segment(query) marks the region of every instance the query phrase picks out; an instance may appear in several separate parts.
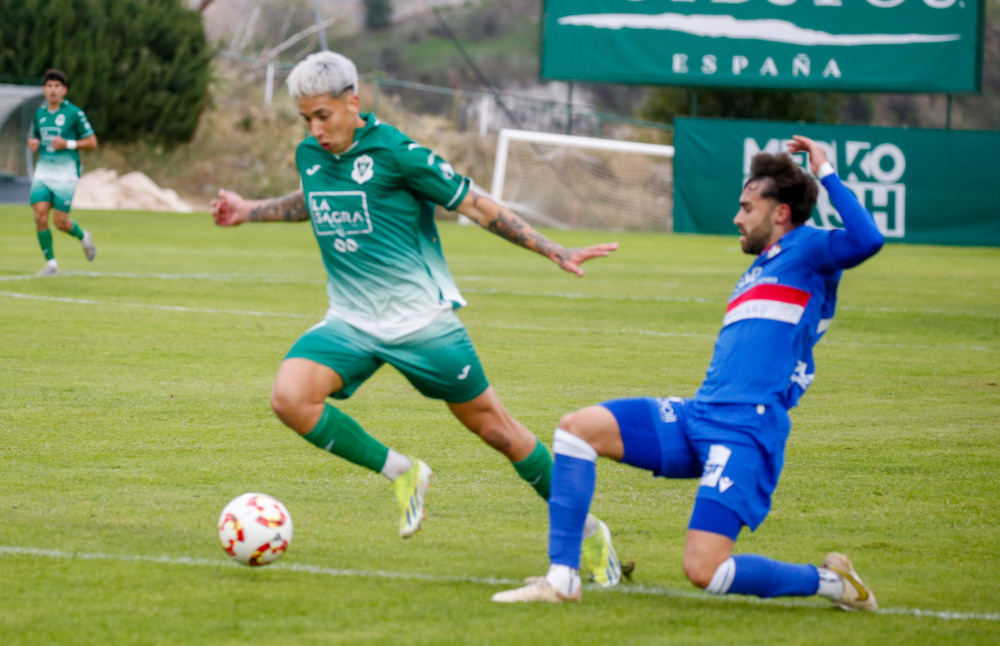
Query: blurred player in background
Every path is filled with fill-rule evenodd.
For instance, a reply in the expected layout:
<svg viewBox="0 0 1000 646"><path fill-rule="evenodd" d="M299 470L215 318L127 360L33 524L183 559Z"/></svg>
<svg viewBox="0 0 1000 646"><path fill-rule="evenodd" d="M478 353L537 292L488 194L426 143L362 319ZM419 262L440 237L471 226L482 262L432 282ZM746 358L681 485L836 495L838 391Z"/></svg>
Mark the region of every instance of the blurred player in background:
<svg viewBox="0 0 1000 646"><path fill-rule="evenodd" d="M405 539L418 531L424 518L424 497L433 473L424 462L400 454L371 437L356 421L326 401L328 397L346 399L384 364L395 366L424 396L444 401L460 422L511 461L516 471L544 499L548 499L553 459L544 445L509 414L487 380L468 333L454 311L465 304L445 263L434 219L435 204L460 213L504 239L545 256L567 271L582 276L581 263L616 250L614 242L570 250L547 239L506 208L498 205L438 155L372 115L360 113L357 70L350 60L330 51L309 56L292 70L287 84L310 133L295 153L303 190L273 200L247 200L224 189L212 203L213 216L220 227L252 222L311 221L328 275L329 308L325 319L305 332L289 351L276 376L270 404L278 417L312 444L390 479L401 509L400 533ZM601 585L615 585L622 575L606 524L589 515L583 529L586 570Z"/></svg>
<svg viewBox="0 0 1000 646"><path fill-rule="evenodd" d="M523 587L494 594L494 602L579 601L582 597L579 574L581 531L596 487L596 460L601 455L667 478L701 478L687 533L683 565L687 578L713 594L737 593L761 597L821 595L845 609L877 610L876 599L844 554L830 553L819 567L781 562L753 554L731 555L742 526L755 530L767 515L783 463L785 445L790 429L789 413L814 378L813 348L832 321L841 271L859 264L879 251L884 241L870 214L838 179L822 147L810 139L796 135L789 147L792 153L807 153L811 171L820 178L845 227L829 232L805 225L819 196L817 184L788 154L755 156L734 220L744 252L757 256L731 295L705 381L693 398L638 398L609 401L562 417L554 437L555 464L550 502L549 572Z"/></svg>
<svg viewBox="0 0 1000 646"><path fill-rule="evenodd" d="M87 260L92 261L96 254L96 248L90 232L84 230L69 217L73 197L81 172L79 150L97 149L97 138L84 112L65 98L69 88L67 76L61 70L51 69L44 73L45 104L39 107L35 114L28 142L30 150L38 153L38 160L35 166L30 191L30 202L33 209L38 240L47 263L38 274L44 276L56 276L59 270L53 247L53 238L49 225L50 211L57 228L79 239Z"/></svg>

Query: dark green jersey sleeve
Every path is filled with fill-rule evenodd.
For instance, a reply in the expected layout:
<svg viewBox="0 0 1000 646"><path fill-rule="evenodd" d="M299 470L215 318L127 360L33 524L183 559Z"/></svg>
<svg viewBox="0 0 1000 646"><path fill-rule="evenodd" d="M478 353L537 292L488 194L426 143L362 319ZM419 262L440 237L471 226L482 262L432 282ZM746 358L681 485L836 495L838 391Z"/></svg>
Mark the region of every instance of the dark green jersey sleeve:
<svg viewBox="0 0 1000 646"><path fill-rule="evenodd" d="M453 211L461 203L471 186L471 180L457 173L449 163L428 148L411 141L402 141L396 152L401 174L410 190L424 198Z"/></svg>

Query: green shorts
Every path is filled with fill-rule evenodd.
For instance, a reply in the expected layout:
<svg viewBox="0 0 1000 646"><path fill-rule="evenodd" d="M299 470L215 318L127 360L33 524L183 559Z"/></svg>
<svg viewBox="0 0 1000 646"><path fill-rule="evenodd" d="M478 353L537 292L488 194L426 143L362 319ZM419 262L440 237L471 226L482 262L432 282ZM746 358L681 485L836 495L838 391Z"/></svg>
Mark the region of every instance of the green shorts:
<svg viewBox="0 0 1000 646"><path fill-rule="evenodd" d="M344 379L344 388L330 396L339 399L346 399L384 364L393 365L423 395L450 403L462 403L475 398L487 389L489 385L468 333L456 316L452 316L393 342L384 342L339 320L327 319L306 331L289 350L286 358L303 358L322 364L336 371Z"/></svg>
<svg viewBox="0 0 1000 646"><path fill-rule="evenodd" d="M71 209L71 205L77 184L77 179L56 181L49 181L37 179L32 179L29 202L33 205L40 202L49 202L54 209L62 212L69 213Z"/></svg>

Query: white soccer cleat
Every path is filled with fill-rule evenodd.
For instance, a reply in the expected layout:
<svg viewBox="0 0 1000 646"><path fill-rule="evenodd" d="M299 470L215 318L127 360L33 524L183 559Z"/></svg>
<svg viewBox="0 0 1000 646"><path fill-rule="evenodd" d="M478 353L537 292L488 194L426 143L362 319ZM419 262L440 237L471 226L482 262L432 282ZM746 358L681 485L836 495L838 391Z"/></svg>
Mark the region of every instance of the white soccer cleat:
<svg viewBox="0 0 1000 646"><path fill-rule="evenodd" d="M401 510L401 515L399 533L402 538L408 538L416 534L426 516L424 508L424 498L433 478L433 473L429 466L422 461L414 460L411 468L392 483L395 494Z"/></svg>
<svg viewBox="0 0 1000 646"><path fill-rule="evenodd" d="M46 277L57 276L59 273L58 265L56 260L52 259L47 261L43 268L39 271L37 275L42 277Z"/></svg>
<svg viewBox="0 0 1000 646"><path fill-rule="evenodd" d="M93 261L96 255L96 247L93 241L92 234L88 231L84 231L84 235L80 242L86 257L87 261Z"/></svg>
<svg viewBox="0 0 1000 646"><path fill-rule="evenodd" d="M550 584L545 577L533 577L526 579L527 585L514 589L499 592L493 595L491 601L499 603L539 602L557 603L572 602L579 602L582 598L582 587L578 578L574 583L572 591L568 594L563 593Z"/></svg>
<svg viewBox="0 0 1000 646"><path fill-rule="evenodd" d="M831 571L840 576L843 581L844 590L839 601L835 601L835 605L844 610L856 610L873 611L878 609L878 605L874 595L869 587L864 583L855 570L849 558L844 554L832 551L823 561L821 567Z"/></svg>

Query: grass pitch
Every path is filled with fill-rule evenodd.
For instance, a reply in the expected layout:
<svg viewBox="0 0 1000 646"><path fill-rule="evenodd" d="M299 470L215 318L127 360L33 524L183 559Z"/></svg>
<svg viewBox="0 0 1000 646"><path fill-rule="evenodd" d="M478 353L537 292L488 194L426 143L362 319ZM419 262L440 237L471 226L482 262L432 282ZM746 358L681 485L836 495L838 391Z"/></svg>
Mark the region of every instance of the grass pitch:
<svg viewBox="0 0 1000 646"><path fill-rule="evenodd" d="M833 549L849 553L884 608L877 614L842 613L820 599L713 598L685 582L681 569L683 537L696 482L666 481L602 460L594 509L611 526L620 556L638 563L633 580L611 591L587 588L582 605L497 607L489 596L547 568L545 507L506 462L453 420L441 403L422 398L394 370L386 368L341 407L388 445L426 460L437 472L423 531L408 542L396 537L396 503L384 479L322 453L283 428L267 407L271 381L287 348L325 312L324 272L308 225L248 225L232 230L215 229L208 215L75 212L98 243L97 260L87 264L76 240L56 232L60 278L34 278L42 264L28 207L0 207L0 505L0 644L610 644L885 644L1000 643L997 474L1000 455L1000 250L892 245L843 279L837 320L817 349L818 377L797 411L773 512L756 534L743 534L736 548L795 562L816 562ZM589 262L582 280L475 227L440 225L451 268L471 305L462 312L489 376L509 409L547 443L561 414L608 398L637 395L691 395L704 375L729 292L748 262L734 238L591 232L549 232L567 246L617 239L622 248L610 258ZM293 515L296 534L288 554L271 567L252 569L231 564L216 542L215 524L225 502L245 491L263 491L282 499Z"/></svg>

